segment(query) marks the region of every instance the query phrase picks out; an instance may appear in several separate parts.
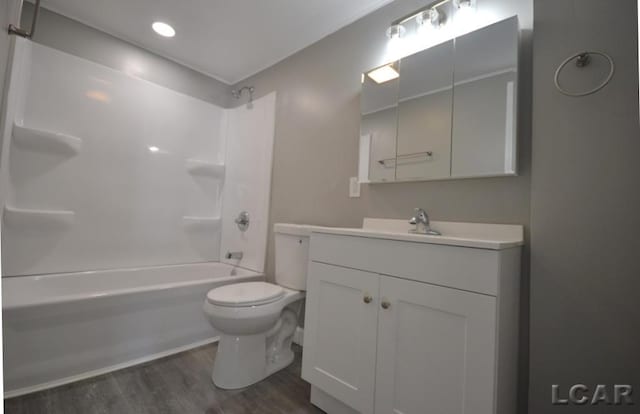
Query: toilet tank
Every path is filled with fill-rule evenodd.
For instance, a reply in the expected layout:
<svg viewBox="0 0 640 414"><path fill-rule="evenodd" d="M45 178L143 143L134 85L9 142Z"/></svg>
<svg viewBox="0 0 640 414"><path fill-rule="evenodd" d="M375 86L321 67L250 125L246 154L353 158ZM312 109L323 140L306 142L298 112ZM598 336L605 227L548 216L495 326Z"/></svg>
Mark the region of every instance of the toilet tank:
<svg viewBox="0 0 640 414"><path fill-rule="evenodd" d="M275 282L279 285L291 289L301 291L306 290L306 284L310 237L312 229L317 226L289 224L283 224L279 223L274 225L275 241Z"/></svg>

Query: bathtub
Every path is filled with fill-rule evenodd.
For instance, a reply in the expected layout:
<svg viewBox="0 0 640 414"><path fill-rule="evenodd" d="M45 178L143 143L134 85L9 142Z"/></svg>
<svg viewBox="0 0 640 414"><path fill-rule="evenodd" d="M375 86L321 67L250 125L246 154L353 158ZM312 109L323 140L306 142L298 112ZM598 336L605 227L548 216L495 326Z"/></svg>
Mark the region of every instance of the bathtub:
<svg viewBox="0 0 640 414"><path fill-rule="evenodd" d="M205 296L210 289L226 284L265 279L261 274L220 263L204 263L36 276L6 277L2 279L4 346L4 380L5 398L24 394L112 371L216 341L217 335L203 314L202 307Z"/></svg>

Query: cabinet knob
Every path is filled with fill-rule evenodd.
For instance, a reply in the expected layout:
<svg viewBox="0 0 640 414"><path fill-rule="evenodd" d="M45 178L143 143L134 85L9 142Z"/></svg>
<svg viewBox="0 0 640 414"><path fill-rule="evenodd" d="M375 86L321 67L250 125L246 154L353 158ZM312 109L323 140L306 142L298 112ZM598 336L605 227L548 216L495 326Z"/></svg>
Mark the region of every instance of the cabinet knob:
<svg viewBox="0 0 640 414"><path fill-rule="evenodd" d="M363 299L364 303L368 304L372 302L373 298L371 295L367 294L366 293Z"/></svg>
<svg viewBox="0 0 640 414"><path fill-rule="evenodd" d="M381 307L384 309L389 309L391 307L391 303L386 299L383 299L381 303Z"/></svg>

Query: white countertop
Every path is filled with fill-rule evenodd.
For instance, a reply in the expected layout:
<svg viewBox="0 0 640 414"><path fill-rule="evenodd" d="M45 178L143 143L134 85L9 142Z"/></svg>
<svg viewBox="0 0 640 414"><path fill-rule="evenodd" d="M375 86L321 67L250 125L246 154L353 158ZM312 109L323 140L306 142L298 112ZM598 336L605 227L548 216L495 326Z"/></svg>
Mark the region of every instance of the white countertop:
<svg viewBox="0 0 640 414"><path fill-rule="evenodd" d="M310 232L317 233L332 234L404 241L465 247L499 250L522 246L524 242L523 235L523 226L519 225L489 224L473 223L444 222L432 221L431 228L438 231L443 235L436 236L408 233L412 227L406 220L379 219L365 218L363 228L346 228L313 226Z"/></svg>

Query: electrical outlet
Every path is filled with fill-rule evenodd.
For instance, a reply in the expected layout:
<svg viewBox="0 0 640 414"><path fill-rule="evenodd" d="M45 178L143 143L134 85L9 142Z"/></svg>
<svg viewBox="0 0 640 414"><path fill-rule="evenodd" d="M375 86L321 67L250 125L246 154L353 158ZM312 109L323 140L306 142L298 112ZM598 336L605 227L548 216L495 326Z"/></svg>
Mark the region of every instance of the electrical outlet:
<svg viewBox="0 0 640 414"><path fill-rule="evenodd" d="M353 198L357 198L360 197L360 183L358 177L350 177L349 184L349 197Z"/></svg>

